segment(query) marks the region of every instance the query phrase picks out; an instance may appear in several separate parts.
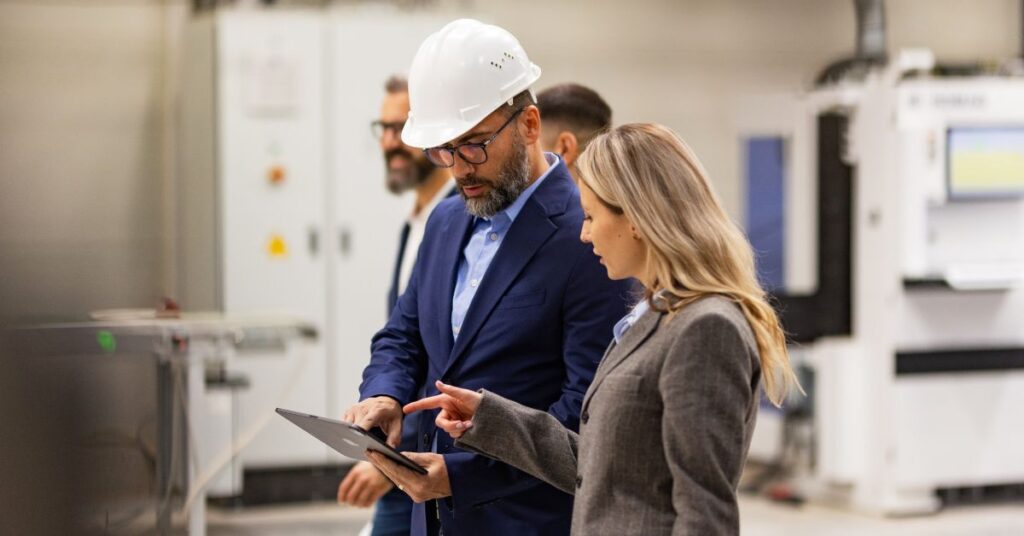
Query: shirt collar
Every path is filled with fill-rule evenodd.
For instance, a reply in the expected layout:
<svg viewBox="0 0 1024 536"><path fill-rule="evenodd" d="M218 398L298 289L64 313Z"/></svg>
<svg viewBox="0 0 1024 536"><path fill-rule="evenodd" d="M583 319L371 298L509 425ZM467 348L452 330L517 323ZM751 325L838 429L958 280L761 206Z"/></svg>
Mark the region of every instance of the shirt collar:
<svg viewBox="0 0 1024 536"><path fill-rule="evenodd" d="M614 325L613 330L613 334L616 344L619 344L622 338L629 329L645 314L651 309L650 302L652 300L656 301L665 300L668 295L666 289L661 289L652 296L651 300L643 299L635 305L631 311Z"/></svg>
<svg viewBox="0 0 1024 536"><path fill-rule="evenodd" d="M495 215L492 219L496 219L503 215L508 219L509 226L515 220L528 200L548 175L559 165L563 165L563 161L556 153L546 152L544 154L545 159L549 165L548 169L540 176L527 188L522 192L514 202L502 211ZM487 218L477 218L478 223L482 219L487 221Z"/></svg>
<svg viewBox="0 0 1024 536"><path fill-rule="evenodd" d="M650 308L647 298L639 301L628 314L617 322L613 328L613 336L617 344L619 344L626 331L634 325L639 318L643 316Z"/></svg>

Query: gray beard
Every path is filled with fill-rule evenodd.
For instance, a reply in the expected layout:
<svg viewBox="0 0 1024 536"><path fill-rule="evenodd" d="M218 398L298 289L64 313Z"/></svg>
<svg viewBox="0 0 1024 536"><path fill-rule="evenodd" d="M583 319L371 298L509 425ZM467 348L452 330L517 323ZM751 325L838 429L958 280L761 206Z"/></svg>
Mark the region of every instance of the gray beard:
<svg viewBox="0 0 1024 536"><path fill-rule="evenodd" d="M513 144L513 152L500 170L497 180L486 195L481 198L468 198L463 195L468 212L475 216L489 219L512 204L529 185L529 176L530 168L525 143L517 136Z"/></svg>

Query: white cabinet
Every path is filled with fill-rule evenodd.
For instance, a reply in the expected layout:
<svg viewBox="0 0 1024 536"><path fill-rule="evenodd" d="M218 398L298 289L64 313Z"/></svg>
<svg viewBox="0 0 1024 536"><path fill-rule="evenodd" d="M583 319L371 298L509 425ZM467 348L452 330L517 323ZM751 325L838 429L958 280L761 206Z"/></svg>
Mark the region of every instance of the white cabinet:
<svg viewBox="0 0 1024 536"><path fill-rule="evenodd" d="M183 68L180 179L178 187L178 273L181 304L187 311L216 310L237 315L260 312L292 315L317 327L318 342L287 354L273 349L246 352L230 357L230 369L249 377L252 386L240 395L238 420L243 430L277 406L335 417L357 399L361 373L369 358L370 338L385 322L386 302L400 229L413 201L410 196L396 197L385 190L383 157L369 124L378 117L387 77L405 73L421 41L445 22L442 18L385 7L348 6L320 10L224 9L197 17L188 24ZM247 467L305 466L337 461L341 458L282 419L274 418L241 455Z"/></svg>

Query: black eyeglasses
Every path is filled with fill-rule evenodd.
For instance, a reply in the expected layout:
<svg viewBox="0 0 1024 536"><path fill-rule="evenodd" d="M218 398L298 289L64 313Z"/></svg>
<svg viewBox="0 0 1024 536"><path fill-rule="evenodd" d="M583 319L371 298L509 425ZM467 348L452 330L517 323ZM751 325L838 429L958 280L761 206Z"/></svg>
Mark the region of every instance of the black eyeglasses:
<svg viewBox="0 0 1024 536"><path fill-rule="evenodd" d="M485 163L488 158L486 148L518 115L525 108L518 108L509 118L490 138L483 142L477 143L463 143L453 147L443 146L428 148L423 150L428 160L435 166L445 168L453 167L455 163L455 154L469 164L477 165Z"/></svg>
<svg viewBox="0 0 1024 536"><path fill-rule="evenodd" d="M405 121L400 121L388 122L380 120L376 120L371 123L371 131L376 138L382 138L385 133L390 129L396 136L400 136L405 124Z"/></svg>

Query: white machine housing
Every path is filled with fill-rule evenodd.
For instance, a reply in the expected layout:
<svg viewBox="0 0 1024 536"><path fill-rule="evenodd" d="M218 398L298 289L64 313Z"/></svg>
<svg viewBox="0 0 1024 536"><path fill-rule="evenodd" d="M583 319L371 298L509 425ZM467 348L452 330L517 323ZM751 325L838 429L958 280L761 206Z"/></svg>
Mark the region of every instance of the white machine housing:
<svg viewBox="0 0 1024 536"><path fill-rule="evenodd" d="M824 337L802 348L816 374L814 407L816 438L814 481L817 493L847 499L853 508L887 514L932 512L940 506L936 489L1024 483L1024 372L1021 368L909 372L896 373L901 354L924 356L948 351L979 352L995 349L1024 351L1024 194L967 198L951 197L947 174L947 137L951 128L1024 127L1024 79L988 77L940 78L902 76L912 70L929 71L934 61L928 51L907 51L886 69L871 73L866 80L798 95L759 97L739 109L750 116L736 119L742 137L773 134L787 139L786 224L787 288L805 293L816 285L812 267L816 258L816 116L824 111L837 111L849 117L845 160L853 166L852 229L852 334L847 337Z"/></svg>

